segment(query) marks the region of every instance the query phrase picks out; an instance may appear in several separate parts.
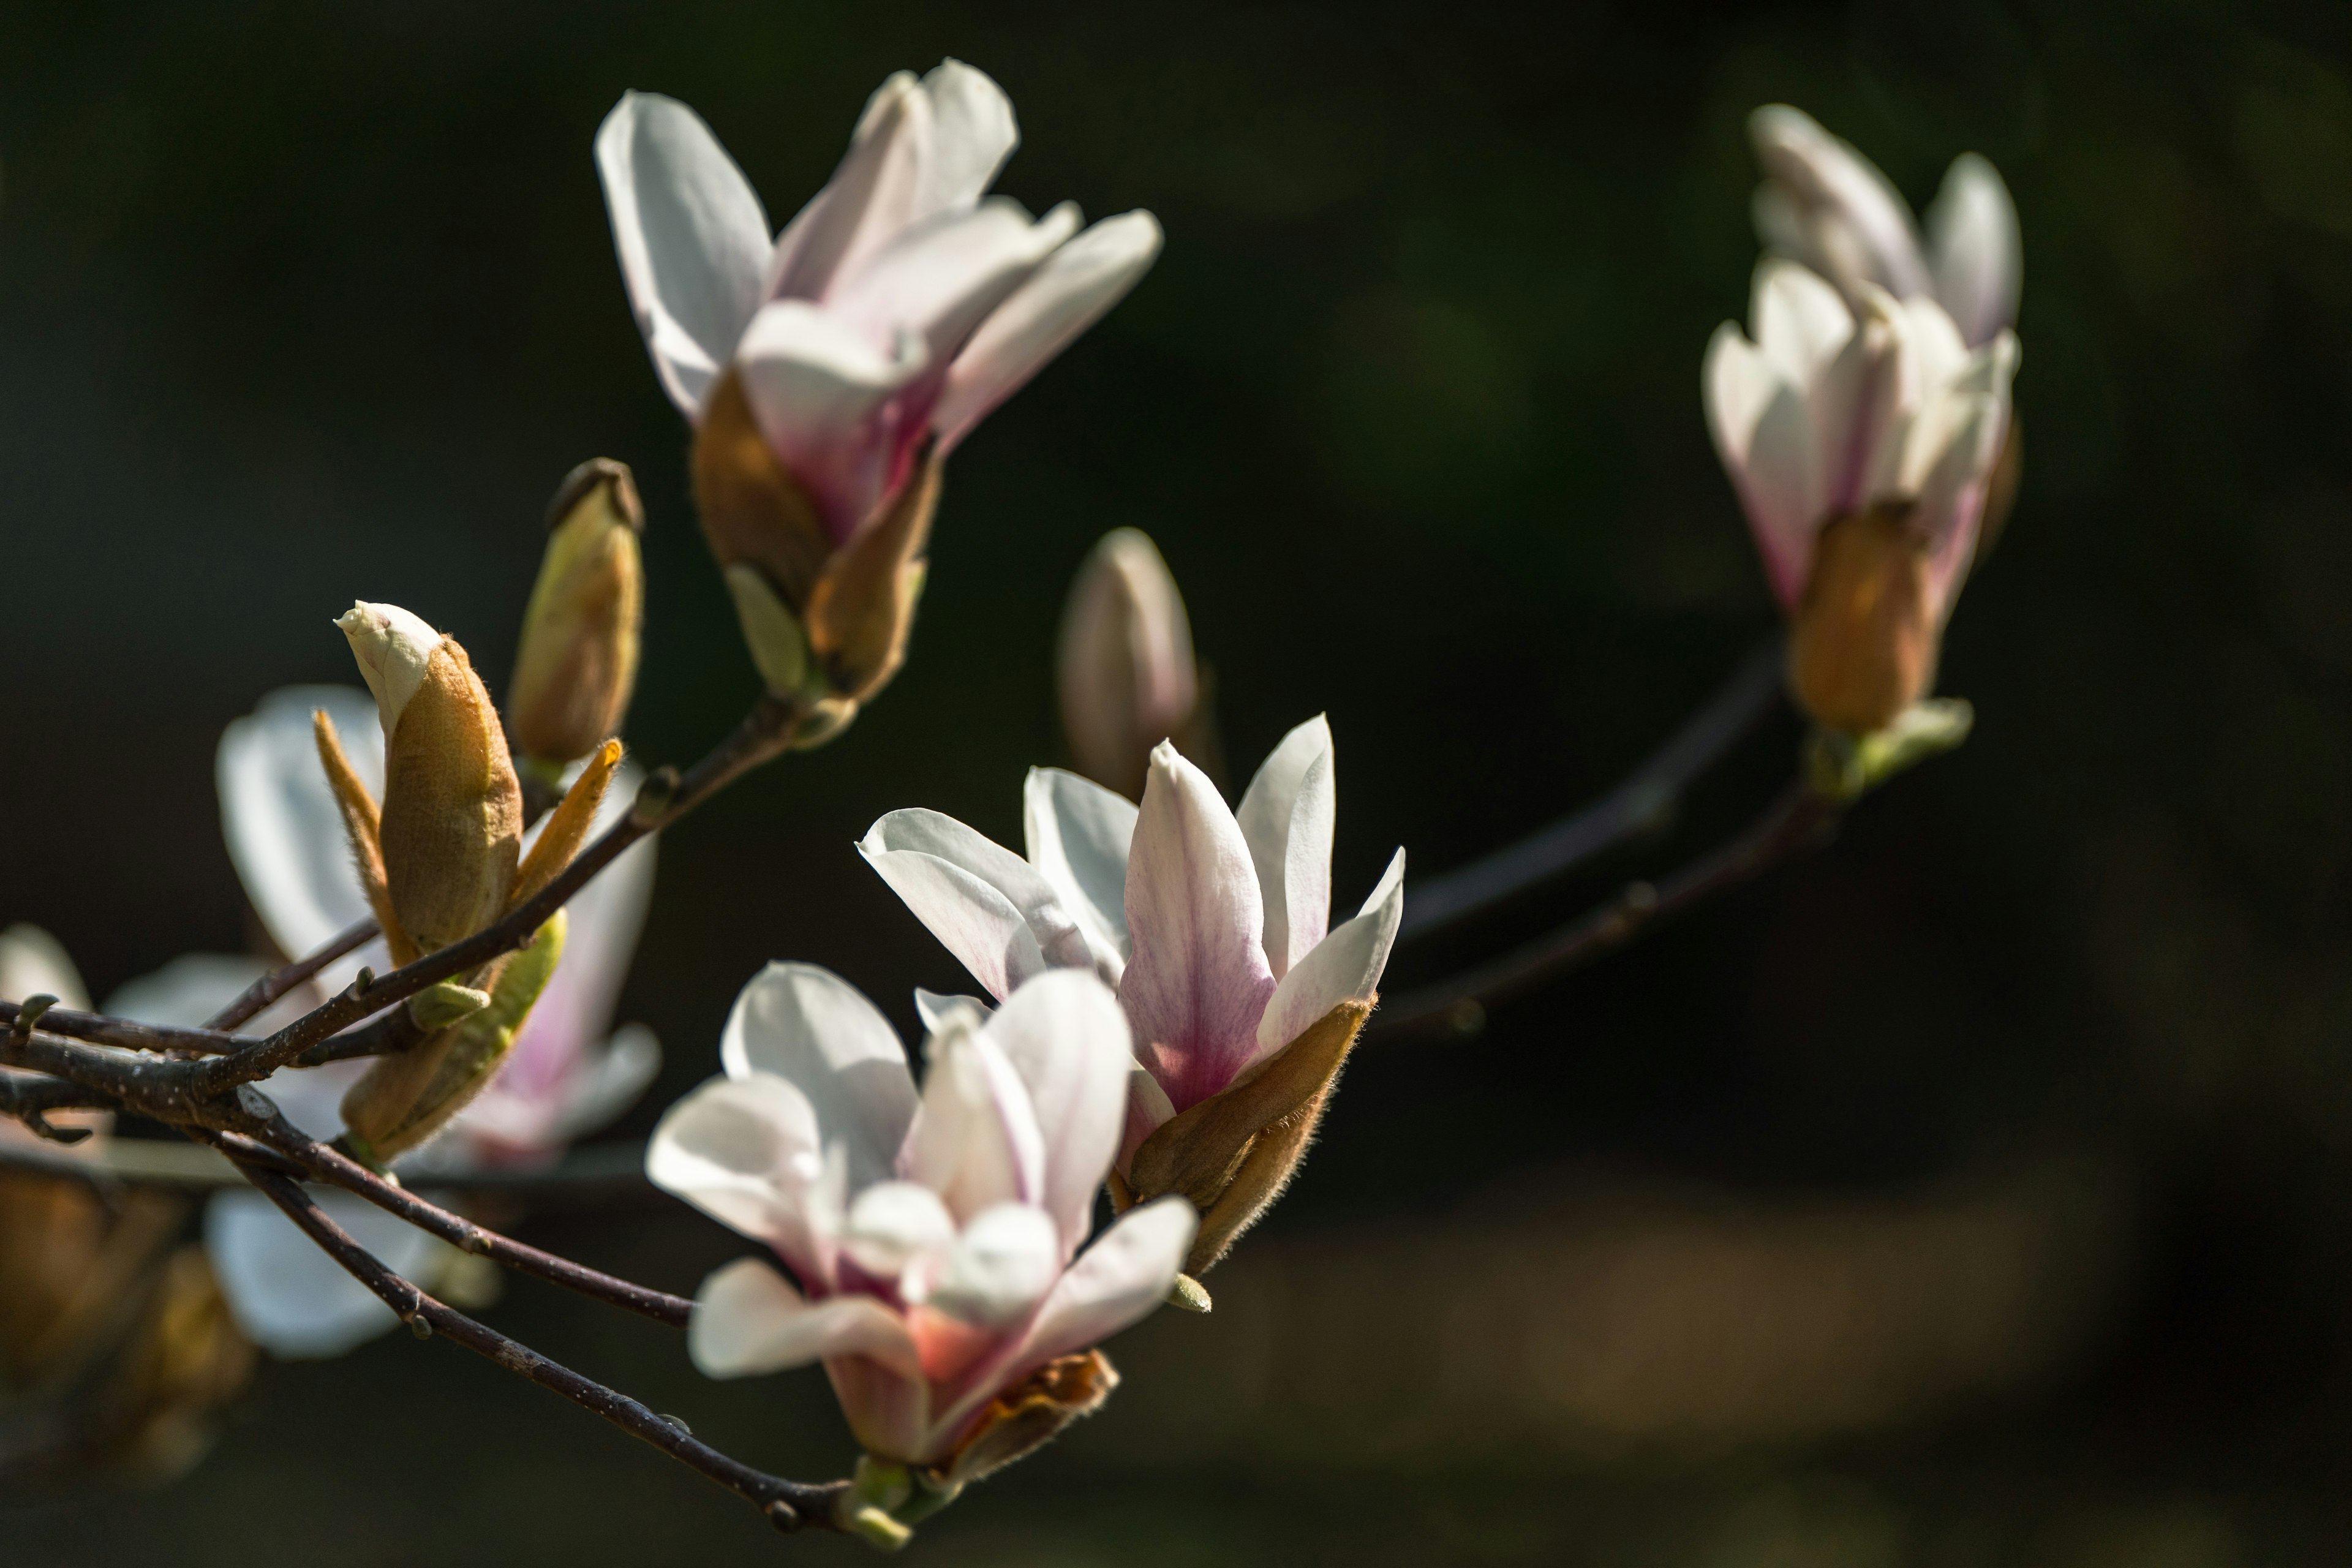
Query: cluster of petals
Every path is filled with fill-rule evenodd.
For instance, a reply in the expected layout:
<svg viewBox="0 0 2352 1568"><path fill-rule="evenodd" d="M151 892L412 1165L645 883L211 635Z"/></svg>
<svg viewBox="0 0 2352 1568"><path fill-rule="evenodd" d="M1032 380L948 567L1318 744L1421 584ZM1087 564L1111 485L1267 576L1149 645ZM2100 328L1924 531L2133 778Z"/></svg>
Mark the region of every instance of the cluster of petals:
<svg viewBox="0 0 2352 1568"><path fill-rule="evenodd" d="M1753 216L1767 247L1829 279L1857 305L1867 284L1905 300L1931 299L1940 305L1968 345L1980 348L2014 325L2021 284L2021 256L2017 213L2004 182L1988 160L1970 153L1955 160L1926 216L1925 240L1908 205L1881 171L1852 146L1793 107L1776 104L1758 109L1749 120L1751 140L1768 178L1756 194Z"/></svg>
<svg viewBox="0 0 2352 1568"><path fill-rule="evenodd" d="M1160 231L1150 213L1133 211L1083 230L1076 207L1066 203L1035 219L1012 199L984 194L1019 140L1011 102L985 73L950 59L922 78L896 73L873 95L835 176L776 237L751 184L703 121L680 102L654 93L628 92L601 126L594 147L629 298L664 388L692 418L731 364L772 451L808 495L838 545L898 489L927 440L942 455L1120 298L1156 258Z"/></svg>
<svg viewBox="0 0 2352 1568"><path fill-rule="evenodd" d="M524 1165L550 1163L573 1139L604 1125L633 1103L659 1070L660 1049L650 1031L635 1024L606 1033L652 893L654 840L635 846L571 900L565 952L499 1075L416 1163ZM281 952L311 952L370 913L315 747L310 714L324 708L336 723L350 759L373 791L383 790L383 746L375 700L355 688L326 686L281 689L225 731L217 754L217 783L229 854L262 925ZM233 1189L214 1196L205 1229L216 1272L242 1328L272 1352L293 1357L336 1355L394 1325L394 1316L256 1193ZM263 959L194 952L122 986L107 1001L108 1011L160 1024L199 1025L268 969ZM397 1271L427 1277L448 1253L443 1244L346 1193L316 1194L335 1218ZM341 1100L369 1063L357 1061L278 1072L261 1087L298 1127L321 1140L341 1132ZM245 1026L258 1033L289 1020L349 983L363 963L383 973L389 959L380 938L360 948ZM604 826L625 810L635 792L625 776L605 798Z"/></svg>
<svg viewBox="0 0 2352 1568"><path fill-rule="evenodd" d="M1167 1296L1195 1229L1193 1212L1180 1199L1135 1208L1081 1252L1118 1137L1129 1050L1126 1025L1108 990L1089 973L1042 973L992 1014L963 1001L928 1007L927 1073L919 1093L898 1035L867 999L833 973L810 964L772 963L742 991L728 1021L720 1049L724 1073L672 1107L647 1148L649 1179L771 1249L793 1278L754 1257L724 1267L703 1284L688 1333L692 1358L709 1375L747 1375L823 1361L859 1442L877 1457L923 1466L946 1461L995 1397L1054 1359L1087 1348L1146 1314Z"/></svg>
<svg viewBox="0 0 2352 1568"><path fill-rule="evenodd" d="M1927 587L1937 624L1946 617L1973 557L1993 468L2009 425L2011 385L2021 354L2015 335L2004 328L1982 346L1970 349L1945 310L1931 298L1899 299L1872 282L1861 283L1858 310L1819 275L1788 259L1768 257L1756 272L1748 334L1728 321L1717 330L1706 356L1702 379L1711 434L1738 491L1779 600L1792 611L1804 596L1821 530L1832 521L1885 502L1905 505L1927 546Z"/></svg>
<svg viewBox="0 0 2352 1568"><path fill-rule="evenodd" d="M1258 770L1235 812L1202 771L1166 742L1154 750L1140 805L1062 770L1033 769L1024 790L1025 859L942 813L900 809L877 820L860 847L867 860L985 989L1001 998L1046 967L1089 967L1116 987L1138 1054L1119 1169L1151 1131L1225 1088L1340 1005L1374 996L1402 915L1404 854L1400 848L1358 914L1330 930L1330 858L1336 821L1335 763L1329 727L1321 716L1292 729Z"/></svg>

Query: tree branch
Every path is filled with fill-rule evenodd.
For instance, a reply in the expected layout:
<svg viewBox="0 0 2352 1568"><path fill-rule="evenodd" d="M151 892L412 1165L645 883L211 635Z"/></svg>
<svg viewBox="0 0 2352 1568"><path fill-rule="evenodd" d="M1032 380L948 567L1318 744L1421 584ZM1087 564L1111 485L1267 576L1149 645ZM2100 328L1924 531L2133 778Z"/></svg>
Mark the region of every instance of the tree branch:
<svg viewBox="0 0 2352 1568"><path fill-rule="evenodd" d="M1670 822L1684 792L1747 735L1772 709L1783 687L1785 640L1777 633L1751 651L1727 680L1659 748L1598 802L1503 848L1438 877L1408 883L1398 940L1414 938L1478 913L1625 841L1663 828Z"/></svg>
<svg viewBox="0 0 2352 1568"><path fill-rule="evenodd" d="M434 1299L375 1258L321 1211L299 1184L278 1172L259 1166L248 1168L248 1179L335 1261L393 1310L420 1338L437 1333L566 1398L678 1460L757 1507L780 1531L834 1527L834 1504L849 1483L808 1484L778 1478L751 1468L693 1437L683 1424L659 1415L643 1404L585 1377Z"/></svg>
<svg viewBox="0 0 2352 1568"><path fill-rule="evenodd" d="M310 955L280 967L255 981L247 990L205 1022L206 1029L233 1031L291 991L312 979L329 964L352 952L379 933L378 922L371 916L347 928Z"/></svg>
<svg viewBox="0 0 2352 1568"><path fill-rule="evenodd" d="M1631 882L1618 896L1564 927L1444 983L1405 993L1382 1006L1373 1016L1372 1029L1382 1039L1402 1037L1438 1022L1450 1023L1457 1032L1473 1032L1483 1020L1484 1005L1520 992L1547 978L1623 944L1668 916L1678 914L1827 839L1842 815L1842 806L1800 782L1792 784L1741 834L1654 884L1644 881Z"/></svg>

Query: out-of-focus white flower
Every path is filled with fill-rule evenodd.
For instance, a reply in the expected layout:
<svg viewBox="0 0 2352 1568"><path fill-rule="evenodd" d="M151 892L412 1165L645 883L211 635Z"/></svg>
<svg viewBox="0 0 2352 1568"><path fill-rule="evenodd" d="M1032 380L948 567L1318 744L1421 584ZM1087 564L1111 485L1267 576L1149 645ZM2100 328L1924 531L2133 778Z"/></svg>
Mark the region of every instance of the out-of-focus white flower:
<svg viewBox="0 0 2352 1568"><path fill-rule="evenodd" d="M1154 746L1171 738L1196 755L1201 739L1192 732L1202 693L1186 608L1172 574L1150 538L1139 530L1121 527L1104 535L1073 580L1062 626L1058 654L1058 679L1064 726L1081 773L1126 795L1140 795Z"/></svg>
<svg viewBox="0 0 2352 1568"><path fill-rule="evenodd" d="M431 1163L543 1163L628 1107L659 1069L658 1045L643 1026L628 1026L604 1038L650 898L656 856L651 837L629 849L572 901L568 947L497 1079L460 1113L447 1136L418 1157ZM313 740L311 712L323 708L334 721L353 769L371 790L381 791L384 755L376 700L357 689L319 686L276 690L224 732L215 765L226 845L256 911L277 948L299 957L370 914ZM217 1273L241 1325L264 1347L287 1357L334 1355L392 1327L395 1318L257 1194L225 1193L215 1197L206 1224ZM245 955L188 954L120 988L108 1001L109 1012L159 1024L200 1025L269 969L265 961ZM314 1194L334 1216L395 1269L430 1279L461 1255L345 1194ZM299 1129L323 1141L342 1132L341 1100L370 1064L355 1061L277 1073L261 1087ZM257 1035L291 1019L348 984L363 963L384 972L390 958L377 938L244 1026ZM617 819L635 796L635 770L626 763L599 812L598 829Z"/></svg>
<svg viewBox="0 0 2352 1568"><path fill-rule="evenodd" d="M1703 378L1711 434L1735 484L1779 600L1793 619L1791 677L1801 700L1828 728L1855 734L1877 731L1930 688L1942 630L1975 552L1992 470L2006 430L2019 342L2006 329L1973 351L1933 299L1898 300L1871 282L1862 283L1859 314L1821 277L1790 261L1768 258L1756 271L1749 336L1730 321L1718 328L1706 355Z"/></svg>
<svg viewBox="0 0 2352 1568"><path fill-rule="evenodd" d="M1126 1202L1181 1191L1202 1211L1202 1227L1187 1264L1194 1274L1213 1263L1282 1188L1311 1135L1333 1080L1374 1000L1402 913L1404 854L1400 848L1358 914L1331 930L1330 856L1336 821L1335 760L1328 726L1320 716L1293 729L1261 766L1235 813L1202 772L1166 742L1154 750L1141 806L1067 772L1033 769L1025 788L1026 860L936 811L897 810L877 821L859 847L870 864L992 994L1003 998L1040 969L1088 966L1116 986L1138 1056L1113 1196Z"/></svg>
<svg viewBox="0 0 2352 1568"><path fill-rule="evenodd" d="M992 1016L971 1004L950 1006L927 1045L927 1077L919 1095L898 1036L870 1002L837 976L809 964L772 963L743 990L720 1045L725 1072L670 1109L647 1148L651 1180L774 1250L798 1285L759 1258L730 1263L704 1282L689 1332L689 1352L704 1373L726 1377L824 1362L858 1441L877 1458L930 1468L947 1485L971 1479L1033 1445L1012 1417L1014 1394L1034 1426L1045 1398L1063 1419L1098 1401L1110 1382L1107 1363L1080 1382L1083 1407L1042 1390L1033 1375L1141 1318L1166 1297L1195 1227L1192 1209L1173 1200L1131 1212L1085 1251L1096 1194L1118 1143L1129 1051L1125 1021L1108 989L1089 973L1055 973L1034 977Z"/></svg>
<svg viewBox="0 0 2352 1568"><path fill-rule="evenodd" d="M39 994L53 995L64 1007L86 1011L90 1004L84 984L68 951L51 933L36 925L18 921L0 931L0 997L17 1002ZM0 1142L55 1149L92 1148L89 1140L79 1145L45 1144L38 1135L13 1117L0 1116ZM95 1110L54 1112L47 1119L53 1126L103 1131L111 1125L110 1114Z"/></svg>
<svg viewBox="0 0 2352 1568"><path fill-rule="evenodd" d="M1748 120L1751 139L1767 177L1755 196L1754 216L1759 237L1769 248L1827 278L1859 309L1864 285L1874 285L1901 300L1932 299L1941 305L1969 346L1985 346L2014 324L2022 280L2018 216L2006 185L1990 162L1971 153L1956 159L1927 216L1925 245L1908 205L1874 164L1798 109L1777 103L1758 109Z"/></svg>

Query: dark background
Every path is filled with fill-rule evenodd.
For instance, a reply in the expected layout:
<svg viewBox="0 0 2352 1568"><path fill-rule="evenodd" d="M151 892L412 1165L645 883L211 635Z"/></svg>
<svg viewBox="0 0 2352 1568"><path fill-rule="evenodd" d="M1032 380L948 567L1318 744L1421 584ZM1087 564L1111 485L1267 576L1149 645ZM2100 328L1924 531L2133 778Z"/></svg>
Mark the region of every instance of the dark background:
<svg viewBox="0 0 2352 1568"><path fill-rule="evenodd" d="M1365 1047L1298 1185L1223 1272L1213 1320L1156 1321L1111 1348L1129 1377L1108 1414L926 1526L918 1551L962 1563L2306 1563L2343 1560L2352 1455L2352 12L2326 5L1179 6L405 4L11 6L0 18L0 915L55 931L100 993L181 952L247 940L210 782L218 731L275 685L354 677L331 618L356 595L414 607L504 672L553 484L591 454L634 464L649 509L646 665L627 734L648 760L688 760L728 727L755 687L685 498L683 426L656 385L622 298L588 142L624 87L673 92L707 117L782 222L831 170L863 99L889 69L966 58L1005 85L1025 138L1000 186L1030 205L1158 212L1169 248L1139 289L956 456L911 664L841 744L761 774L674 833L625 1011L660 1030L670 1067L626 1134L708 1073L733 991L772 956L832 964L911 1026L908 987L963 981L850 847L883 809L928 804L1016 843L1021 770L1059 757L1049 659L1067 574L1105 528L1149 529L1182 582L1244 771L1294 721L1328 709L1346 763L1339 897L1359 899L1399 841L1425 873L1466 860L1605 788L1724 675L1775 614L1701 418L1699 355L1748 286L1749 108L1792 100L1859 145L1919 205L1963 149L1993 158L2016 194L2025 240L2022 499L1952 626L1942 687L1977 704L1976 738L1864 805L1833 847L1496 1014L1478 1037ZM0 1503L11 1563L850 1559L844 1542L776 1542L747 1509L591 1420L453 1349L394 1337L338 1363L271 1370L204 1467L166 1489ZM672 1336L521 1282L492 1320L787 1474L839 1474L850 1447L816 1373L707 1384ZM1432 979L1733 829L1777 787L1798 742L1785 717L1710 782L1675 837L1395 964L1392 984ZM549 1213L525 1234L681 1290L741 1244L651 1198L612 1216ZM1646 1350L1576 1326L1600 1321L1662 1336Z"/></svg>

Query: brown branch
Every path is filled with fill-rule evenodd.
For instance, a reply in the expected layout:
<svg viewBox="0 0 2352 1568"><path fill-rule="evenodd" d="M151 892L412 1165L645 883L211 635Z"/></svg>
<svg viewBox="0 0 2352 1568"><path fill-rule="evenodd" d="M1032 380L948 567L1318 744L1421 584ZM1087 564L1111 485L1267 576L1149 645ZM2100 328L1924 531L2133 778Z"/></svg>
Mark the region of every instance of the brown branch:
<svg viewBox="0 0 2352 1568"><path fill-rule="evenodd" d="M683 1424L662 1416L641 1403L572 1371L437 1300L384 1266L323 1213L295 1180L258 1165L247 1171L250 1181L334 1260L394 1311L420 1338L439 1334L570 1400L691 1468L757 1507L778 1529L790 1531L807 1526L834 1529L834 1502L849 1487L846 1481L819 1484L791 1481L752 1468L691 1436Z"/></svg>
<svg viewBox="0 0 2352 1568"><path fill-rule="evenodd" d="M1769 714L1784 686L1785 640L1777 633L1749 653L1731 677L1663 744L1601 800L1526 837L1443 875L1408 883L1398 940L1408 940L1473 916L1633 838L1663 829L1671 820L1684 792Z"/></svg>
<svg viewBox="0 0 2352 1568"><path fill-rule="evenodd" d="M310 956L279 967L254 982L247 990L205 1022L206 1029L233 1031L291 991L312 979L329 964L356 950L379 933L378 923L372 915L347 928Z"/></svg>
<svg viewBox="0 0 2352 1568"><path fill-rule="evenodd" d="M1483 1022L1484 1006L1622 945L1660 921L1745 882L1773 866L1827 839L1840 817L1843 807L1801 782L1790 785L1763 814L1736 837L1655 883L1632 882L1616 897L1570 924L1447 982L1405 993L1384 1005L1372 1019L1372 1029L1381 1039L1403 1037L1434 1023L1448 1023L1458 1032L1472 1032Z"/></svg>
<svg viewBox="0 0 2352 1568"><path fill-rule="evenodd" d="M400 1054L422 1043L429 1032L414 1019L407 1008L398 1008L380 1016L363 1026L335 1035L305 1051L291 1065L299 1068L315 1068L333 1062L369 1057Z"/></svg>
<svg viewBox="0 0 2352 1568"><path fill-rule="evenodd" d="M53 1034L91 1043L136 1051L162 1054L178 1050L215 1056L240 1050L257 1044L252 1039L215 1029L150 1025L112 1016L53 1006L38 1015L42 1026ZM14 1000L0 1000L0 1026L14 1026L21 1012L20 1003Z"/></svg>

